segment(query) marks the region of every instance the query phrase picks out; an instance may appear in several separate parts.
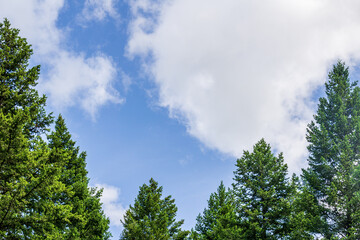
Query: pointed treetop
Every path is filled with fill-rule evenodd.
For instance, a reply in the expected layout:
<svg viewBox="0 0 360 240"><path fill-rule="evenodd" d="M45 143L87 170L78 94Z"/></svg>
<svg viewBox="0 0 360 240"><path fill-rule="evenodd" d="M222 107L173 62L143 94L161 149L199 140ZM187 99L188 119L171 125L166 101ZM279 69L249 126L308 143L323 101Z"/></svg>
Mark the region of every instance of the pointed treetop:
<svg viewBox="0 0 360 240"><path fill-rule="evenodd" d="M28 44L25 38L20 38L18 29L11 28L9 21L6 18L3 23L0 23L0 109L5 114L13 114L19 109L28 111L31 119L26 127L27 135L32 136L44 132L52 121L52 115L45 112L46 99L45 95L40 96L35 88L38 82L40 70L40 66L36 66L28 69L29 61L32 54L31 45Z"/></svg>
<svg viewBox="0 0 360 240"><path fill-rule="evenodd" d="M49 141L49 146L52 148L61 148L59 147L66 149L74 149L75 143L76 142L71 139L71 135L70 132L69 132L64 119L61 114L60 114L55 122L55 131L48 135Z"/></svg>
<svg viewBox="0 0 360 240"><path fill-rule="evenodd" d="M162 199L162 186L159 187L157 182L152 178L151 178L148 185L145 184L140 187L139 193L135 200L134 205L129 207L125 214L124 219L122 222L124 229L121 235L120 239L185 239L189 232L181 230L180 226L183 224L183 220L176 221L177 208L175 204L175 200L168 196Z"/></svg>

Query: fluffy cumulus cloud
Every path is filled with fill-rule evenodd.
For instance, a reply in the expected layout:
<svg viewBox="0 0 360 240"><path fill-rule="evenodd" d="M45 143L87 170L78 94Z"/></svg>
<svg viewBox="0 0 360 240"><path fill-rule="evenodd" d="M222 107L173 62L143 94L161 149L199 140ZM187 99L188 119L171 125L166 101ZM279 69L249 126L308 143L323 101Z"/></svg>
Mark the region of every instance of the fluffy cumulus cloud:
<svg viewBox="0 0 360 240"><path fill-rule="evenodd" d="M111 87L111 80L115 79L117 73L114 65L109 57L102 55L98 55L90 58L86 58L82 55L69 55L72 53L64 52L60 54L53 64L53 68L47 74L51 80L44 83L42 87L51 93L50 99L55 106L62 108L78 103L84 109L93 116L95 116L96 110L102 105L107 102L121 103L123 100L118 97L118 93Z"/></svg>
<svg viewBox="0 0 360 240"><path fill-rule="evenodd" d="M13 27L21 29L21 36L27 38L29 43L33 45L34 51L33 64L42 64L42 71L39 88L49 95L50 104L57 108L65 108L70 106L79 105L94 118L98 109L103 105L109 102L116 103L121 103L123 100L112 86L117 77L116 67L111 58L100 53L94 54L88 57L83 53L72 52L63 46L67 41L67 32L60 29L56 26L59 12L64 4L64 0L29 0L25 1L19 0L14 0L10 1L0 0L0 17L9 19Z"/></svg>
<svg viewBox="0 0 360 240"><path fill-rule="evenodd" d="M109 217L110 221L110 225L118 227L122 226L120 220L123 219L126 209L119 203L120 189L114 186L103 184L97 184L96 187L100 189L101 188L103 189L103 193L101 199L102 204L103 202L103 209L107 217Z"/></svg>
<svg viewBox="0 0 360 240"><path fill-rule="evenodd" d="M94 20L100 21L105 19L106 17L110 17L114 19L119 19L119 15L115 9L115 6L117 2L117 0L85 0L85 2L83 10L81 14L80 19L85 22L86 22Z"/></svg>
<svg viewBox="0 0 360 240"><path fill-rule="evenodd" d="M360 2L355 0L338 1L288 0L267 0L263 1L229 0L224 1L210 0L176 0L168 1L132 0L130 4L134 18L130 26L130 37L127 48L129 58L138 56L144 59L144 69L155 81L159 90L159 104L169 109L171 116L178 118L186 123L189 132L208 146L239 157L244 149L248 149L262 137L272 144L273 148L283 152L292 172L305 166L307 144L305 138L306 126L312 118L316 104L311 101L313 90L323 85L331 64L342 58L350 66L355 65L360 58Z"/></svg>

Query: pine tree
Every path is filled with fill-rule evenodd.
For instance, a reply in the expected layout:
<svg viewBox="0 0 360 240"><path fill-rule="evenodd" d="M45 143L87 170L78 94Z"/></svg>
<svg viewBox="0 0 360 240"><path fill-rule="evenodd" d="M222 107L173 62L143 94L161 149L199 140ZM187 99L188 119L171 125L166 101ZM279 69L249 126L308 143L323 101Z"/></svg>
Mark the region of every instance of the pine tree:
<svg viewBox="0 0 360 240"><path fill-rule="evenodd" d="M27 120L25 126L27 136L32 136L39 133L43 133L49 126L52 122L52 118L51 114L46 114L45 110L46 98L45 94L40 97L35 88L36 87L40 72L40 65L28 69L29 64L28 63L32 54L31 45L28 44L25 38L20 38L18 29L11 28L10 23L6 18L3 23L0 23L0 108L3 114L15 114L18 109L28 110L28 122Z"/></svg>
<svg viewBox="0 0 360 240"><path fill-rule="evenodd" d="M294 173L291 183L291 187L294 191L290 199L291 211L289 223L289 227L290 231L287 239L297 240L299 239L306 240L310 240L315 239L315 235L319 229L323 227L321 219L319 216L320 210L316 203L316 200L307 187L301 184L298 177Z"/></svg>
<svg viewBox="0 0 360 240"><path fill-rule="evenodd" d="M85 161L86 155L85 151L80 153L79 147L76 147L61 115L56 119L55 127L55 131L48 135L49 143L49 147L51 148L50 159L58 162L60 158L65 164L61 171L61 176L59 180L64 184L68 191L52 200L60 204L71 206L71 214L68 218L68 222L62 227L58 229L62 232L65 228L64 239L89 239L98 240L107 239L112 235L108 232L109 224L109 219L105 217L101 207L100 199L102 190L97 191L95 188L89 188L89 179L87 176L86 163Z"/></svg>
<svg viewBox="0 0 360 240"><path fill-rule="evenodd" d="M56 204L50 200L49 196L60 194L65 190L64 185L59 180L59 174L64 162L49 162L50 151L46 143L38 136L44 132L52 121L51 115L45 115L45 96L40 97L35 89L39 73L39 66L28 69L28 62L32 51L25 39L18 36L19 30L10 28L10 23L5 19L4 23L0 23L0 239L60 239L55 230L61 222L66 221L66 216L71 212L69 207Z"/></svg>
<svg viewBox="0 0 360 240"><path fill-rule="evenodd" d="M217 192L211 194L208 203L208 207L203 211L202 215L198 214L197 221L195 228L195 232L193 229L191 236L192 239L206 240L237 239L242 239L241 230L238 225L237 220L235 200L233 192L230 190L227 191L222 181L219 187L218 186Z"/></svg>
<svg viewBox="0 0 360 240"><path fill-rule="evenodd" d="M254 147L252 153L245 151L242 157L237 160L233 187L236 195L237 207L239 214L239 220L244 235L244 239L281 239L288 235L289 231L289 226L290 208L289 199L292 195L292 190L287 177L287 166L284 162L281 152L278 157L274 156L269 145L262 138Z"/></svg>
<svg viewBox="0 0 360 240"><path fill-rule="evenodd" d="M308 126L307 132L308 148L310 155L308 159L309 168L303 171L303 177L305 182L316 199L318 205L321 209L321 217L326 227L319 229L323 236L329 239L360 239L359 215L360 209L360 183L359 178L360 136L360 88L356 86L356 82L350 82L348 69L345 64L339 61L328 75L329 79L325 84L325 90L326 96L319 99L318 109L313 121Z"/></svg>
<svg viewBox="0 0 360 240"><path fill-rule="evenodd" d="M122 222L124 229L121 235L120 239L124 240L128 239L131 240L135 239L152 240L185 239L189 233L189 231L183 231L180 227L184 221L182 220L176 221L175 217L176 217L177 208L174 202L175 200L168 196L162 199L162 187L159 187L157 182L151 178L148 185L145 184L140 187L139 193L135 201L134 205L129 207L125 214L124 219Z"/></svg>
<svg viewBox="0 0 360 240"><path fill-rule="evenodd" d="M4 23L0 23L0 239L108 239L108 220L104 217L99 199L102 191L88 188L88 180L85 168L85 153L79 153L79 149L75 147L61 117L57 122L56 131L49 136L50 144L41 139L41 134L46 133L52 121L52 115L45 112L46 96L40 96L35 88L39 76L40 66L28 68L28 62L32 53L31 47L24 38L19 37L19 30L11 28L9 21L5 19Z"/></svg>
<svg viewBox="0 0 360 240"><path fill-rule="evenodd" d="M15 114L8 114L4 115L0 110L0 174L0 239L59 239L54 231L58 226L59 222L65 221L66 217L70 212L70 207L57 205L50 200L49 196L60 194L65 191L64 185L59 180L59 174L63 164L60 162L49 162L49 157L50 151L45 142L38 138L29 140L24 133L24 119L28 117L27 112L22 110L17 110Z"/></svg>

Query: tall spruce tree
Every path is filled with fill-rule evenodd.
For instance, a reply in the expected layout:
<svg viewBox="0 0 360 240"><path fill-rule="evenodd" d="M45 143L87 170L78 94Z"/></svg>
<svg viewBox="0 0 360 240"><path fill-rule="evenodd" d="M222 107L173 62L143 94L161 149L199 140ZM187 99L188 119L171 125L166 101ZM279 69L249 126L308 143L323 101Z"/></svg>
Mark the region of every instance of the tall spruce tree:
<svg viewBox="0 0 360 240"><path fill-rule="evenodd" d="M253 148L253 152L245 151L242 157L237 160L233 186L236 197L240 226L243 231L244 239L283 239L289 235L289 221L291 210L289 200L294 192L287 177L287 166L284 162L282 153L276 158L271 151L271 147L262 138Z"/></svg>
<svg viewBox="0 0 360 240"><path fill-rule="evenodd" d="M31 47L24 38L19 37L19 30L11 28L9 21L5 19L0 25L0 239L108 239L108 221L103 215L99 198L102 192L87 188L88 180L85 168L85 153L79 153L79 149L75 147L65 126L63 119L59 118L56 125L56 131L49 136L49 144L42 140L41 134L47 132L53 117L45 112L46 96L40 96L35 88L39 76L40 66L28 68L28 62L32 53Z"/></svg>
<svg viewBox="0 0 360 240"><path fill-rule="evenodd" d="M19 30L12 28L9 21L6 18L3 23L0 23L0 108L3 114L15 114L18 109L27 110L28 119L24 125L27 136L32 136L45 131L53 121L51 114L46 114L45 108L46 100L46 96L44 95L40 96L35 88L40 74L40 65L29 68L29 62L32 52L31 46L27 43L26 39L19 36Z"/></svg>
<svg viewBox="0 0 360 240"><path fill-rule="evenodd" d="M325 90L326 96L319 99L318 109L313 121L308 125L307 136L309 155L308 161L309 165L308 169L303 170L303 177L307 185L316 199L318 205L321 209L320 215L326 227L318 228L325 239L360 239L360 223L359 219L360 205L360 180L359 176L360 140L360 88L356 86L356 82L350 82L348 69L343 62L339 61L330 72L328 76L328 80L325 84Z"/></svg>
<svg viewBox="0 0 360 240"><path fill-rule="evenodd" d="M151 178L148 185L145 184L140 187L139 193L135 201L134 205L129 207L125 214L124 219L122 222L124 229L121 235L120 239L125 240L141 239L146 240L152 240L185 239L189 233L189 231L184 231L179 227L183 224L184 220L176 221L176 216L177 208L174 202L175 200L168 196L162 199L162 186L159 187L157 182Z"/></svg>
<svg viewBox="0 0 360 240"><path fill-rule="evenodd" d="M38 136L44 132L51 122L53 118L45 113L45 96L40 97L35 89L39 73L39 66L28 69L28 62L32 52L31 48L24 38L18 37L19 30L11 28L9 21L5 19L0 25L0 238L5 239L61 239L56 230L70 213L70 207L54 203L49 197L60 194L66 190L65 186L59 181L61 169L64 163L60 161L49 161L50 150L45 142Z"/></svg>
<svg viewBox="0 0 360 240"><path fill-rule="evenodd" d="M64 162L64 166L61 171L59 180L70 190L61 195L57 196L53 199L57 204L67 205L71 207L71 215L68 216L68 221L58 230L64 233L64 239L90 239L97 240L108 239L112 235L108 232L110 219L106 218L101 208L100 198L102 190L97 191L95 188L89 188L89 179L87 176L86 164L85 160L86 156L86 152L80 152L79 147L76 147L66 126L63 117L60 115L56 121L55 126L55 131L48 135L49 145L51 150L50 155L51 161L59 161L59 159Z"/></svg>
<svg viewBox="0 0 360 240"><path fill-rule="evenodd" d="M197 221L195 228L195 232L194 229L191 234L191 238L195 240L197 239L202 240L219 240L226 239L230 240L241 239L243 238L241 230L237 221L236 207L235 202L235 196L231 190L228 190L227 191L222 181L219 187L218 186L217 192L211 194L208 203L208 207L204 210L202 214L198 214Z"/></svg>

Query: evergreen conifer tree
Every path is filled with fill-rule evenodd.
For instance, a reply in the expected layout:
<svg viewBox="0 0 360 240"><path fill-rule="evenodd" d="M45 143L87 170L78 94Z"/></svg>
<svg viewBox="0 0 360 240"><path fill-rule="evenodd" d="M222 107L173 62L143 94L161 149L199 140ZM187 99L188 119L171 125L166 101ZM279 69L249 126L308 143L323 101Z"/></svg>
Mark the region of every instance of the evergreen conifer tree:
<svg viewBox="0 0 360 240"><path fill-rule="evenodd" d="M319 215L321 209L317 206L315 197L311 193L311 191L305 186L301 184L298 177L294 173L291 183L291 187L294 192L290 199L291 211L289 223L289 235L287 239L297 240L300 239L305 240L309 240L316 239L315 236L319 229L323 227L321 224L322 223L321 219Z"/></svg>
<svg viewBox="0 0 360 240"><path fill-rule="evenodd" d="M10 27L9 21L5 19L0 25L0 238L5 239L61 239L56 230L70 213L70 206L58 205L49 199L53 196L63 193L67 188L59 181L61 168L63 167L63 161L49 161L50 151L46 143L38 136L44 132L52 121L51 115L47 115L44 109L46 100L45 96L40 97L35 89L39 73L39 66L28 69L28 63L32 50L24 38L18 36L19 31Z"/></svg>
<svg viewBox="0 0 360 240"><path fill-rule="evenodd" d="M108 221L103 215L99 198L102 192L87 188L88 180L85 168L85 154L80 152L72 141L62 118L57 119L56 131L49 136L50 144L42 140L41 134L47 132L52 120L51 114L46 114L45 110L46 96L40 96L35 88L39 76L40 66L28 68L28 62L32 53L31 47L24 38L19 37L19 30L11 28L9 21L5 19L0 25L0 239L108 239Z"/></svg>
<svg viewBox="0 0 360 240"><path fill-rule="evenodd" d="M244 235L244 239L282 239L289 235L289 221L291 210L289 201L293 191L287 177L287 166L284 162L282 153L276 158L271 151L270 145L267 144L263 138L253 147L253 152L245 151L242 157L237 160L233 187L236 197L239 222Z"/></svg>
<svg viewBox="0 0 360 240"><path fill-rule="evenodd" d="M176 217L177 208L174 202L175 200L168 196L162 199L162 187L159 187L157 182L151 178L148 185L145 184L140 187L139 193L135 200L134 205L129 207L125 214L123 224L124 229L120 238L122 240L132 240L134 239L151 240L185 239L190 232L181 230L180 226L183 224L184 220L176 221L175 217Z"/></svg>
<svg viewBox="0 0 360 240"><path fill-rule="evenodd" d="M306 184L317 201L316 204L321 208L320 215L326 227L319 228L322 235L328 239L360 239L360 224L359 220L360 204L360 180L359 176L360 142L360 88L356 86L356 82L350 82L348 69L345 64L339 61L328 75L329 79L325 84L325 90L326 96L319 99L318 109L313 121L308 126L307 132L308 148L310 155L308 159L309 167L303 171L303 177Z"/></svg>
<svg viewBox="0 0 360 240"><path fill-rule="evenodd" d="M242 239L241 230L238 225L237 220L236 208L234 195L231 190L228 190L227 191L222 181L219 187L218 186L217 192L211 194L208 203L208 207L203 211L202 215L198 214L197 221L195 228L195 232L194 229L191 234L192 239L206 240L237 239Z"/></svg>
<svg viewBox="0 0 360 240"><path fill-rule="evenodd" d="M58 230L63 231L65 228L64 239L89 239L98 240L107 239L111 236L108 231L109 225L109 220L105 216L101 208L100 198L102 190L98 191L94 188L89 188L89 179L87 176L86 163L85 161L86 155L85 151L80 153L79 147L76 147L66 126L63 117L60 115L56 121L55 126L55 131L48 135L49 143L51 149L50 156L51 161L59 161L59 159L64 162L64 166L61 171L59 180L64 184L68 191L53 200L60 204L71 206L71 213L65 226Z"/></svg>
<svg viewBox="0 0 360 240"><path fill-rule="evenodd" d="M28 119L24 126L28 137L46 131L53 119L51 114L46 114L45 109L46 99L45 95L40 96L35 88L40 74L40 65L28 69L30 58L32 54L31 46L27 43L26 39L19 36L19 30L12 28L9 21L6 18L3 23L0 23L0 108L3 114L15 114L18 109L27 110Z"/></svg>

